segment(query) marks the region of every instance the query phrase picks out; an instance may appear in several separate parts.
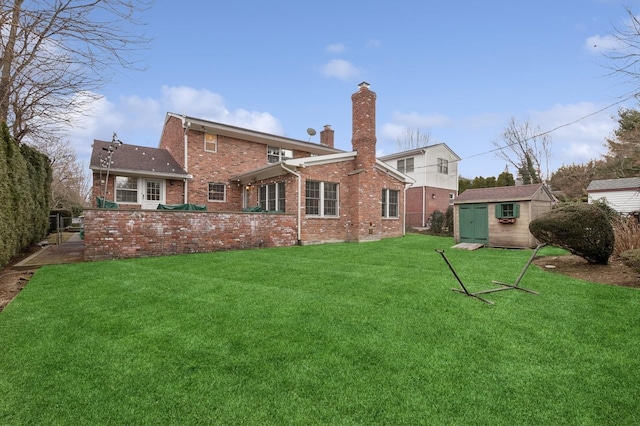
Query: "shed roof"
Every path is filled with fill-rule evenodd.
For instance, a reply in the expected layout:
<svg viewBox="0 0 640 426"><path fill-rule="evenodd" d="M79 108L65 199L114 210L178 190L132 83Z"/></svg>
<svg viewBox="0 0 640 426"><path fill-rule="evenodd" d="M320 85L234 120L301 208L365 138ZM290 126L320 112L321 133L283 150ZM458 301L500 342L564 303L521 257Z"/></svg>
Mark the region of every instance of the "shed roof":
<svg viewBox="0 0 640 426"><path fill-rule="evenodd" d="M587 188L588 192L608 190L618 190L633 189L635 190L640 189L640 177L632 177L630 178L609 179L601 180L595 180L591 181Z"/></svg>
<svg viewBox="0 0 640 426"><path fill-rule="evenodd" d="M111 158L110 172L123 172L130 174L149 176L155 176L169 178L189 178L190 176L165 149L154 148L127 144L118 145ZM96 140L94 141L90 165L90 169L95 170L106 169L106 164L101 164L101 160L106 160L111 142Z"/></svg>
<svg viewBox="0 0 640 426"><path fill-rule="evenodd" d="M536 184L487 188L467 189L455 199L454 204L492 202L525 201L532 200L541 191L548 195L550 200L555 200L555 198L544 184Z"/></svg>

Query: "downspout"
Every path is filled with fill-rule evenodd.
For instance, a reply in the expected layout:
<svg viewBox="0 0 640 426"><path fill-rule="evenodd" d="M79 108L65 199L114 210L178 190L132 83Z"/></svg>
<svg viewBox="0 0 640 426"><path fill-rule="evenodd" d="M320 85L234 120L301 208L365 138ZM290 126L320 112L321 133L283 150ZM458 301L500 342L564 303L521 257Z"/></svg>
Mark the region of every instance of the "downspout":
<svg viewBox="0 0 640 426"><path fill-rule="evenodd" d="M281 167L286 171L296 176L298 180L297 203L297 241L299 246L301 243L301 204L300 206L301 200L301 175L295 171L288 168L281 162Z"/></svg>
<svg viewBox="0 0 640 426"><path fill-rule="evenodd" d="M423 180L424 178L422 187L423 189L422 207L422 222L423 226L426 226L426 201L427 203L426 194L427 174L427 153L425 149L423 149L422 152L424 154L423 159L424 161L423 168L424 173Z"/></svg>
<svg viewBox="0 0 640 426"><path fill-rule="evenodd" d="M407 203L406 201L406 197L408 186L407 182L406 184L405 182L404 189L404 210L402 227L403 233L402 235L405 236L406 234L406 218L407 214L406 207Z"/></svg>
<svg viewBox="0 0 640 426"><path fill-rule="evenodd" d="M183 120L184 136L184 170L188 173L188 131L191 123ZM187 204L188 202L188 179L184 179L184 203Z"/></svg>

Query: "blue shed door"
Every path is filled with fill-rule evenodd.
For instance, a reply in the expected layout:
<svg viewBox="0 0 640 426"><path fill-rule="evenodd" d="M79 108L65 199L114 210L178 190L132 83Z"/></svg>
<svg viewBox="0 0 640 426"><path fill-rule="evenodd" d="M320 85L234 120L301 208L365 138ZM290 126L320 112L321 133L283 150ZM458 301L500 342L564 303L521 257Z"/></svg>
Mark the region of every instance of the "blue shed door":
<svg viewBox="0 0 640 426"><path fill-rule="evenodd" d="M465 204L459 206L459 218L460 242L478 243L487 244L488 242L488 204Z"/></svg>

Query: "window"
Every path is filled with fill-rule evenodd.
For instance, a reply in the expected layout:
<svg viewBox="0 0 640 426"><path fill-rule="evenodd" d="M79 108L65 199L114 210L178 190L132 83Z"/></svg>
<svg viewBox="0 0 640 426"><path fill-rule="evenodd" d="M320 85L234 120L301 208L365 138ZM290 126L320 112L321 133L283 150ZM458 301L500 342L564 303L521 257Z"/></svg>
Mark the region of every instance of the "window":
<svg viewBox="0 0 640 426"><path fill-rule="evenodd" d="M204 140L204 150L207 152L217 152L217 135L214 135L205 133Z"/></svg>
<svg viewBox="0 0 640 426"><path fill-rule="evenodd" d="M338 216L338 184L326 182L306 181L305 203L306 215L314 215L323 217L328 216Z"/></svg>
<svg viewBox="0 0 640 426"><path fill-rule="evenodd" d="M502 204L497 204L495 208L495 212L496 218L515 218L519 217L519 203L500 203Z"/></svg>
<svg viewBox="0 0 640 426"><path fill-rule="evenodd" d="M448 160L440 158L438 158L437 161L438 173L444 174L448 174Z"/></svg>
<svg viewBox="0 0 640 426"><path fill-rule="evenodd" d="M293 151L284 149L278 147L268 146L267 151L267 159L268 163L274 163L282 161L293 158Z"/></svg>
<svg viewBox="0 0 640 426"><path fill-rule="evenodd" d="M116 202L121 203L138 203L138 182L137 178L120 176L115 177L115 184Z"/></svg>
<svg viewBox="0 0 640 426"><path fill-rule="evenodd" d="M399 191L387 189L382 189L382 218L395 218L399 217Z"/></svg>
<svg viewBox="0 0 640 426"><path fill-rule="evenodd" d="M412 157L413 158L409 158L397 161L397 169L401 172L406 173L415 171L414 170L414 158Z"/></svg>
<svg viewBox="0 0 640 426"><path fill-rule="evenodd" d="M276 183L265 185L261 185L258 190L258 203L263 210L268 211L285 211L285 182Z"/></svg>
<svg viewBox="0 0 640 426"><path fill-rule="evenodd" d="M225 197L226 185L223 183L208 183L208 201L225 201Z"/></svg>

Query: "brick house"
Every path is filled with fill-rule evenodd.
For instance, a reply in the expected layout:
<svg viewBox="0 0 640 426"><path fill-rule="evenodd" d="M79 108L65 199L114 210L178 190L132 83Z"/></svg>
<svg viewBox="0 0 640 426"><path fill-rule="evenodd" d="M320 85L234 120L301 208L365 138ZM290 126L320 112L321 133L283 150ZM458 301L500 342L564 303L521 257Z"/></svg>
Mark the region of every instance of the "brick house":
<svg viewBox="0 0 640 426"><path fill-rule="evenodd" d="M205 205L207 211L237 212L259 206L265 211L296 216L297 242L301 244L340 241L364 241L404 235L405 225L405 188L414 181L403 173L376 158L375 109L376 96L367 83L361 83L357 92L352 95L352 152L334 148L334 132L328 125L321 131L319 144L264 133L172 113L167 113L158 149L122 144L110 152L110 142L95 141L90 167L93 172L93 195L117 201L121 209L155 209L158 204L176 204L187 203ZM107 177L105 164L110 154L109 176Z"/></svg>
<svg viewBox="0 0 640 426"><path fill-rule="evenodd" d="M381 160L412 178L415 182L406 190L406 226L421 227L426 226L430 216L436 210L445 213L454 200L458 193L458 163L462 159L444 143L440 143L432 145L379 157Z"/></svg>

